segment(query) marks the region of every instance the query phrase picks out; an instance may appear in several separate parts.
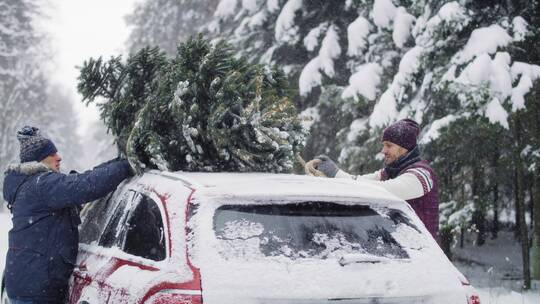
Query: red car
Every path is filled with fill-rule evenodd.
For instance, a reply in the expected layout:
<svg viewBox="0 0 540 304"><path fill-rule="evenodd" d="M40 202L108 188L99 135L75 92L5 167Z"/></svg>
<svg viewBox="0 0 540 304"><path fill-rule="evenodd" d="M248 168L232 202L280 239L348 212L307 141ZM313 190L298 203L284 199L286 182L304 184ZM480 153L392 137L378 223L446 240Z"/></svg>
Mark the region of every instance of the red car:
<svg viewBox="0 0 540 304"><path fill-rule="evenodd" d="M76 268L72 277L69 304L123 303L152 303L156 304L179 303L231 304L288 303L306 304L333 303L434 303L439 304L480 303L477 295L467 281L448 260L408 204L378 187L353 181L292 175L236 173L166 173L153 171L123 183L114 193L99 201L87 205L82 213L83 223L80 228L80 248Z"/></svg>

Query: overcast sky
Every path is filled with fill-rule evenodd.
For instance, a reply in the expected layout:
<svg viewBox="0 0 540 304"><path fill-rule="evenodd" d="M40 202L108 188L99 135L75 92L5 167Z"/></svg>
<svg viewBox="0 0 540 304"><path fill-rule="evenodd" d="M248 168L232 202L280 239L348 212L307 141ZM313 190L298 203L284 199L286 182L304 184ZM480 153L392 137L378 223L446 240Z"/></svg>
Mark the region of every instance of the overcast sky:
<svg viewBox="0 0 540 304"><path fill-rule="evenodd" d="M129 32L123 17L131 12L136 0L51 0L53 7L47 13L50 17L45 23L45 28L51 36L55 57L56 68L52 77L67 88L74 95L75 107L81 119L80 133L85 133L89 122L98 119L97 111L93 108L87 108L81 101L81 97L76 90L76 83L79 72L75 67L81 65L86 58L103 56L106 58L124 53L124 45Z"/></svg>

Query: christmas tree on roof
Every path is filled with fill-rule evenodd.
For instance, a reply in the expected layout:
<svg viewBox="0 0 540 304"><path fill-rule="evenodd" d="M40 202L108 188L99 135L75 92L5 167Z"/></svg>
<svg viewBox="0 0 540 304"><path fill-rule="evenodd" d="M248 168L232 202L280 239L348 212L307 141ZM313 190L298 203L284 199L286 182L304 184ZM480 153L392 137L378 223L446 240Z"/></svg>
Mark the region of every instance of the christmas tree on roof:
<svg viewBox="0 0 540 304"><path fill-rule="evenodd" d="M225 42L218 42L214 45L200 35L178 46L175 58L168 58L159 48L145 48L130 56L123 62L121 57L112 58L106 62L101 58L87 60L81 69L78 89L87 103L95 102L106 125L116 138L119 150L126 155L136 169L153 168L170 171L242 171L288 172L293 168L294 154L299 151L305 140L305 135L290 97L291 93L287 80L282 72L269 66L248 63L244 58L237 58ZM101 96L105 101L99 102Z"/></svg>

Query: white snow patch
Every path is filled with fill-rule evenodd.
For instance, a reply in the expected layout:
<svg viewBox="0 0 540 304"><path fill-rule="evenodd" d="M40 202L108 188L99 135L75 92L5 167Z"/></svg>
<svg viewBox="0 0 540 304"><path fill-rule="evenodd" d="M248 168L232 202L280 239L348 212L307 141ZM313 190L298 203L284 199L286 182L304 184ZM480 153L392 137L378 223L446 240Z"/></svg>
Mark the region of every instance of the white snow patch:
<svg viewBox="0 0 540 304"><path fill-rule="evenodd" d="M346 98L356 98L359 94L370 100L375 100L377 92L377 88L380 83L381 79L380 77L383 71L380 65L376 63L367 63L359 67L357 72L352 75L349 79L349 85L343 92L341 97L345 99Z"/></svg>
<svg viewBox="0 0 540 304"><path fill-rule="evenodd" d="M214 16L223 19L225 19L229 17L234 14L235 11L238 3L238 0L221 0L218 5L214 14Z"/></svg>
<svg viewBox="0 0 540 304"><path fill-rule="evenodd" d="M508 114L506 111L502 106L500 102L497 98L493 98L489 104L487 106L485 111L485 115L489 120L492 124L498 123L502 126L507 129L509 129L508 120Z"/></svg>
<svg viewBox="0 0 540 304"><path fill-rule="evenodd" d="M529 75L531 79L535 80L539 78L540 78L540 66L538 65L525 63L523 62L515 61L517 62L514 62L511 68L512 77L515 81L519 75Z"/></svg>
<svg viewBox="0 0 540 304"><path fill-rule="evenodd" d="M242 0L242 7L251 13L252 13L256 12L259 7L259 0Z"/></svg>
<svg viewBox="0 0 540 304"><path fill-rule="evenodd" d="M440 136L440 134L439 130L442 128L447 126L452 122L459 118L459 116L451 115L449 115L442 118L435 120L430 126L427 132L423 135L421 140L420 141L421 144L426 144L436 139Z"/></svg>
<svg viewBox="0 0 540 304"><path fill-rule="evenodd" d="M322 80L322 76L319 70L320 68L320 60L319 55L310 61L303 69L300 75L299 80L299 91L301 96L307 96L308 93L311 92L312 88L317 86L321 84Z"/></svg>
<svg viewBox="0 0 540 304"><path fill-rule="evenodd" d="M420 66L420 59L424 52L424 48L419 46L415 46L405 53L400 61L398 74L395 77L394 81L397 80L396 84L403 85L409 82L414 74L417 72Z"/></svg>
<svg viewBox="0 0 540 304"><path fill-rule="evenodd" d="M279 15L276 21L275 28L275 38L277 42L291 43L295 42L298 38L298 27L295 25L294 20L297 11L302 8L303 0L289 0L284 6Z"/></svg>
<svg viewBox="0 0 540 304"><path fill-rule="evenodd" d="M415 17L409 14L404 7L400 7L396 9L396 14L394 22L394 27L392 37L395 44L398 48L403 48L404 45L411 36L411 28L414 21L416 20Z"/></svg>
<svg viewBox="0 0 540 304"><path fill-rule="evenodd" d="M512 78L515 80L521 75L518 85L512 89L512 111L516 111L525 107L525 100L524 96L529 92L533 85L533 82L540 78L540 66L526 63L522 62L514 62L511 68Z"/></svg>
<svg viewBox="0 0 540 304"><path fill-rule="evenodd" d="M306 96L311 91L313 87L320 85L322 80L322 76L320 72L322 70L327 76L332 77L334 76L334 59L338 57L341 53L341 49L339 45L338 37L334 26L330 26L327 31L325 37L322 42L321 47L319 51L319 55L311 60L304 68L301 73L299 80L300 92L301 96Z"/></svg>
<svg viewBox="0 0 540 304"><path fill-rule="evenodd" d="M509 54L505 52L498 52L492 62L491 67L491 71L492 71L490 79L491 89L492 91L497 93L501 96L503 100L512 94L512 79L511 70L510 66L511 58Z"/></svg>
<svg viewBox="0 0 540 304"><path fill-rule="evenodd" d="M390 25L394 18L396 14L396 8L391 0L375 0L372 13L373 21L378 27L383 28L390 28Z"/></svg>
<svg viewBox="0 0 540 304"><path fill-rule="evenodd" d="M489 81L491 74L491 59L489 55L484 53L479 56L475 58L473 62L466 66L466 67L456 81L460 83L466 84L479 85L482 83Z"/></svg>
<svg viewBox="0 0 540 304"><path fill-rule="evenodd" d="M373 111L369 118L369 125L373 128L378 127L382 127L390 123L395 120L398 115L397 106L395 98L391 90L389 89L382 94L379 101L375 106Z"/></svg>
<svg viewBox="0 0 540 304"><path fill-rule="evenodd" d="M465 15L465 8L455 1L453 1L445 4L440 8L437 14L437 15L441 20L446 21L450 21L454 20L461 19L466 16Z"/></svg>
<svg viewBox="0 0 540 304"><path fill-rule="evenodd" d="M367 129L368 123L368 118L359 118L357 119L356 119L351 123L349 132L347 135L347 142L352 143L361 133Z"/></svg>
<svg viewBox="0 0 540 304"><path fill-rule="evenodd" d="M326 33L326 35L322 42L321 48L319 54L320 59L321 57L321 67L325 74L330 77L334 77L334 61L341 53L341 48L339 42L339 37L336 31L335 26L330 26Z"/></svg>
<svg viewBox="0 0 540 304"><path fill-rule="evenodd" d="M427 20L429 13L419 17L413 30L413 34L416 38L416 45L431 46L435 43L433 39L437 34L441 27L449 27L455 31L459 31L469 23L470 19L467 15L466 9L457 2L453 1L445 4L440 8L437 14Z"/></svg>
<svg viewBox="0 0 540 304"><path fill-rule="evenodd" d="M320 115L317 107L309 107L302 111L299 115L300 120L304 130L310 130L310 129L312 125L320 120Z"/></svg>
<svg viewBox="0 0 540 304"><path fill-rule="evenodd" d="M272 61L273 54L275 50L277 47L277 45L272 45L261 57L261 63L263 63L270 64Z"/></svg>
<svg viewBox="0 0 540 304"><path fill-rule="evenodd" d="M473 31L468 41L463 50L456 55L457 61L460 63L468 61L475 57L485 53L492 54L496 52L498 48L507 46L514 39L500 26L495 24L488 27L480 28Z"/></svg>
<svg viewBox="0 0 540 304"><path fill-rule="evenodd" d="M266 21L268 16L266 11L263 10L258 12L249 19L249 21L248 26L252 29L262 26L265 21Z"/></svg>
<svg viewBox="0 0 540 304"><path fill-rule="evenodd" d="M462 84L478 86L484 84L489 84L492 94L499 96L503 100L512 94L512 78L510 66L509 66L511 59L509 54L505 52L498 52L492 61L491 58L488 54L484 53L474 59L470 64L466 66L459 77L455 81ZM443 78L446 79L451 80L451 76L446 77L446 74ZM455 66L453 66L453 72L455 72Z"/></svg>
<svg viewBox="0 0 540 304"><path fill-rule="evenodd" d="M0 212L0 273L3 273L3 270L5 266L7 250L8 246L8 231L12 228L12 224L11 215L7 213Z"/></svg>
<svg viewBox="0 0 540 304"><path fill-rule="evenodd" d="M513 37L514 41L523 41L528 33L528 25L527 21L520 16L518 16L513 19L512 23L513 33Z"/></svg>
<svg viewBox="0 0 540 304"><path fill-rule="evenodd" d="M328 26L329 25L325 22L314 28L307 34L303 41L304 45L309 52L313 51L319 44L319 38L326 30Z"/></svg>
<svg viewBox="0 0 540 304"><path fill-rule="evenodd" d="M519 82L517 86L513 88L512 93L512 110L515 111L526 108L525 107L525 100L524 96L529 92L533 85L533 81L531 79L529 75L523 74L521 77Z"/></svg>
<svg viewBox="0 0 540 304"><path fill-rule="evenodd" d="M361 55L366 48L368 42L367 37L371 29L371 26L369 21L360 15L356 20L349 25L347 29L348 37L348 49L347 54L352 57Z"/></svg>
<svg viewBox="0 0 540 304"><path fill-rule="evenodd" d="M387 99L388 104L388 105L393 104L388 113L390 120L386 121L386 123L390 122L395 119L398 115L396 108L396 99L401 100L405 88L411 81L415 73L417 73L420 67L420 59L424 52L424 48L420 46L415 46L404 54L400 62L398 72L394 77L392 83L385 93L388 98L391 94L393 102ZM376 112L384 111L383 107ZM373 120L376 121L382 122L379 118ZM374 126L371 122L370 120L370 125ZM384 124L376 124L381 126Z"/></svg>
<svg viewBox="0 0 540 304"><path fill-rule="evenodd" d="M441 79L441 82L448 81L453 81L456 79L455 77L457 66L455 65L451 65L449 69L445 72Z"/></svg>
<svg viewBox="0 0 540 304"><path fill-rule="evenodd" d="M268 11L272 13L277 11L278 10L280 6L279 5L279 0L267 0L267 7Z"/></svg>

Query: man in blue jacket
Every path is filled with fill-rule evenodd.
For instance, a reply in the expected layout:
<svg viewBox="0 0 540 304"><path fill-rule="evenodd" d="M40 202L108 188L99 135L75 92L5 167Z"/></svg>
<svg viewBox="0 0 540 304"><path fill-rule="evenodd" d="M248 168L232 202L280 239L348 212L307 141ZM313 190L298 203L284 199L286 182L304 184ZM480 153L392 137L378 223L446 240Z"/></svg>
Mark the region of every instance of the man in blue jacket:
<svg viewBox="0 0 540 304"><path fill-rule="evenodd" d="M64 303L67 295L69 279L74 268L78 251L78 226L80 222L78 207L87 202L95 200L114 190L124 179L132 174L128 161L122 160L110 161L81 174L63 174L59 172L61 159L52 141L40 135L38 128L24 127L17 135L20 145L20 159L21 163L10 165L5 173L3 195L12 213L13 228L9 231L9 247L6 259L5 284L7 295L13 304L24 303Z"/></svg>

